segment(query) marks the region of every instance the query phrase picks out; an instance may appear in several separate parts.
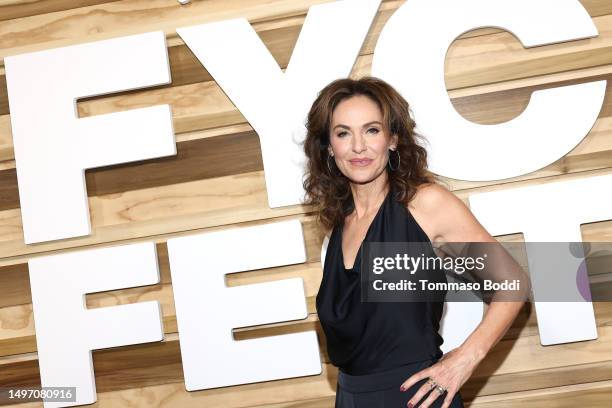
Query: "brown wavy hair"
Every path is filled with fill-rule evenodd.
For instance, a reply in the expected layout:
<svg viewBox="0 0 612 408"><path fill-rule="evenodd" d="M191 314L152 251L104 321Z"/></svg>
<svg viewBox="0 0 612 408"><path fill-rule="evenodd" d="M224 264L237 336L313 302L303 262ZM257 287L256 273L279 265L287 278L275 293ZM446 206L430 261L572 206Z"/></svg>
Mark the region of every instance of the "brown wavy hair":
<svg viewBox="0 0 612 408"><path fill-rule="evenodd" d="M307 159L305 176L303 182L305 193L304 204L314 206L317 214L316 221L326 229L330 229L342 223L345 217L354 210L354 203L350 187L349 179L340 172L332 158L328 167L328 151L332 115L335 108L341 101L357 95L367 96L377 104L382 113L385 132L390 135L398 134L397 151L400 157L399 166L394 170L386 166L390 184L395 193L394 199L406 205L413 199L419 185L427 183L439 183L438 178L427 169L427 150L415 142L419 138L425 140L415 129L416 124L411 115L409 103L389 84L383 80L372 76L366 76L359 79L343 78L331 82L319 92L308 114L306 123L307 133L303 144Z"/></svg>

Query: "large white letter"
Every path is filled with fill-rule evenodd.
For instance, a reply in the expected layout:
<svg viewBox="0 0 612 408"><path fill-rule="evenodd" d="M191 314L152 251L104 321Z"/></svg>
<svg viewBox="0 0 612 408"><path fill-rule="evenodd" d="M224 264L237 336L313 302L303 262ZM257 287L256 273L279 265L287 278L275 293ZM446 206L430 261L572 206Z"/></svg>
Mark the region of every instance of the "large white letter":
<svg viewBox="0 0 612 408"><path fill-rule="evenodd" d="M297 220L259 226L236 228L167 240L185 382L188 391L317 374L322 372L316 332L310 331L237 341L232 336L232 328L307 318L307 311L302 278L298 278L226 288L225 274L306 262L306 257L301 223Z"/></svg>
<svg viewBox="0 0 612 408"><path fill-rule="evenodd" d="M63 407L90 404L96 401L96 386L91 354L92 350L164 340L164 333L160 307L158 301L151 301L87 310L84 294L160 283L156 251L154 242L94 249L33 258L28 261L41 383L42 387L76 387L76 402L45 402L44 407Z"/></svg>
<svg viewBox="0 0 612 408"><path fill-rule="evenodd" d="M77 118L76 99L169 83L170 77L164 33L160 31L108 40L30 53L5 58L6 74L25 244L88 235L91 231L84 173L85 169L177 154L176 150L170 106L163 105L83 118Z"/></svg>
<svg viewBox="0 0 612 408"><path fill-rule="evenodd" d="M284 74L266 47L246 19L234 19L178 29L177 32L260 136L269 206L274 207L298 204L302 201L304 193L302 183L304 172L305 157L301 143L305 136L305 123L306 115L318 92L332 80L349 75L381 0L343 0L310 7L289 63Z"/></svg>
<svg viewBox="0 0 612 408"><path fill-rule="evenodd" d="M437 174L463 180L496 180L522 175L539 169L562 157L579 143L594 125L602 106L607 81L600 81L550 89L534 92L528 107L521 115L503 124L485 125L470 122L457 113L448 97L444 76L444 64L447 51L451 43L464 32L477 28L491 26L509 30L527 47L568 41L597 36L598 32L589 15L578 0L473 0L469 1L445 0L411 0L404 3L387 22L378 40L372 62L372 74L387 80L408 100L414 113L418 129L429 141L430 169Z"/></svg>
<svg viewBox="0 0 612 408"><path fill-rule="evenodd" d="M580 224L608 220L612 219L612 209L609 198L609 193L612 189L612 174L579 179L470 195L469 200L471 210L486 229L493 235L501 235L522 232L525 240L530 272L544 276L551 271L555 273L554 277L545 280L539 277L532 280L532 289L537 300L539 290L549 294L551 285L566 293L571 288L574 293L562 298L590 298L590 291L588 287L582 289L585 293L581 294L576 282L577 258L568 254L558 253L556 257L542 257L532 251L538 242L582 242ZM591 301L554 302L535 302L541 344L546 345L594 339L597 338L597 326Z"/></svg>

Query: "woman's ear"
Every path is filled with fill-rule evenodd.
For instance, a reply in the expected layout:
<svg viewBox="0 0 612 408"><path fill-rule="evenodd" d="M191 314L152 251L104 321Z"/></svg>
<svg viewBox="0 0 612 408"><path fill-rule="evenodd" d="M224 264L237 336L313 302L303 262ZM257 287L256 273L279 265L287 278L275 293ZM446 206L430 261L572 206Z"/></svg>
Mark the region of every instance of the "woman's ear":
<svg viewBox="0 0 612 408"><path fill-rule="evenodd" d="M392 143L393 150L397 149L397 145L398 145L399 138L397 134L394 134L391 139Z"/></svg>

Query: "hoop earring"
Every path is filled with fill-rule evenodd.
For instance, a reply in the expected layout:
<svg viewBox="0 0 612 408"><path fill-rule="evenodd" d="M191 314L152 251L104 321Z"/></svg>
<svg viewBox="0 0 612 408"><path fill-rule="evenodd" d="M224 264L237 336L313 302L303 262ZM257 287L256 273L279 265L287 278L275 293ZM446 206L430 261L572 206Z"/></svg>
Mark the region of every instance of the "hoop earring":
<svg viewBox="0 0 612 408"><path fill-rule="evenodd" d="M328 154L327 160L326 160L330 175L335 175L333 171L331 169L330 165L330 161L329 159L334 156L332 156Z"/></svg>
<svg viewBox="0 0 612 408"><path fill-rule="evenodd" d="M396 171L399 167L401 163L401 158L399 153L397 150L393 150L389 149L390 152L396 152L397 154L398 159L398 163L396 167L394 169L391 165L391 153L389 153L389 157L388 164L391 171Z"/></svg>

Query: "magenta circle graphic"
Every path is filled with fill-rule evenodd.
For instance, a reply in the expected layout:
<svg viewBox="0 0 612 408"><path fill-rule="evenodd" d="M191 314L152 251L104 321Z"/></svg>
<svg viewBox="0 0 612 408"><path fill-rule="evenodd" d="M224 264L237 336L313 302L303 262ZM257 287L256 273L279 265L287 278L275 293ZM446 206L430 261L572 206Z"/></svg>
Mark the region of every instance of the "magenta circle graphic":
<svg viewBox="0 0 612 408"><path fill-rule="evenodd" d="M587 301L592 301L590 290L590 285L586 265L586 260L583 259L578 268L576 275L576 284L579 292L582 297Z"/></svg>

